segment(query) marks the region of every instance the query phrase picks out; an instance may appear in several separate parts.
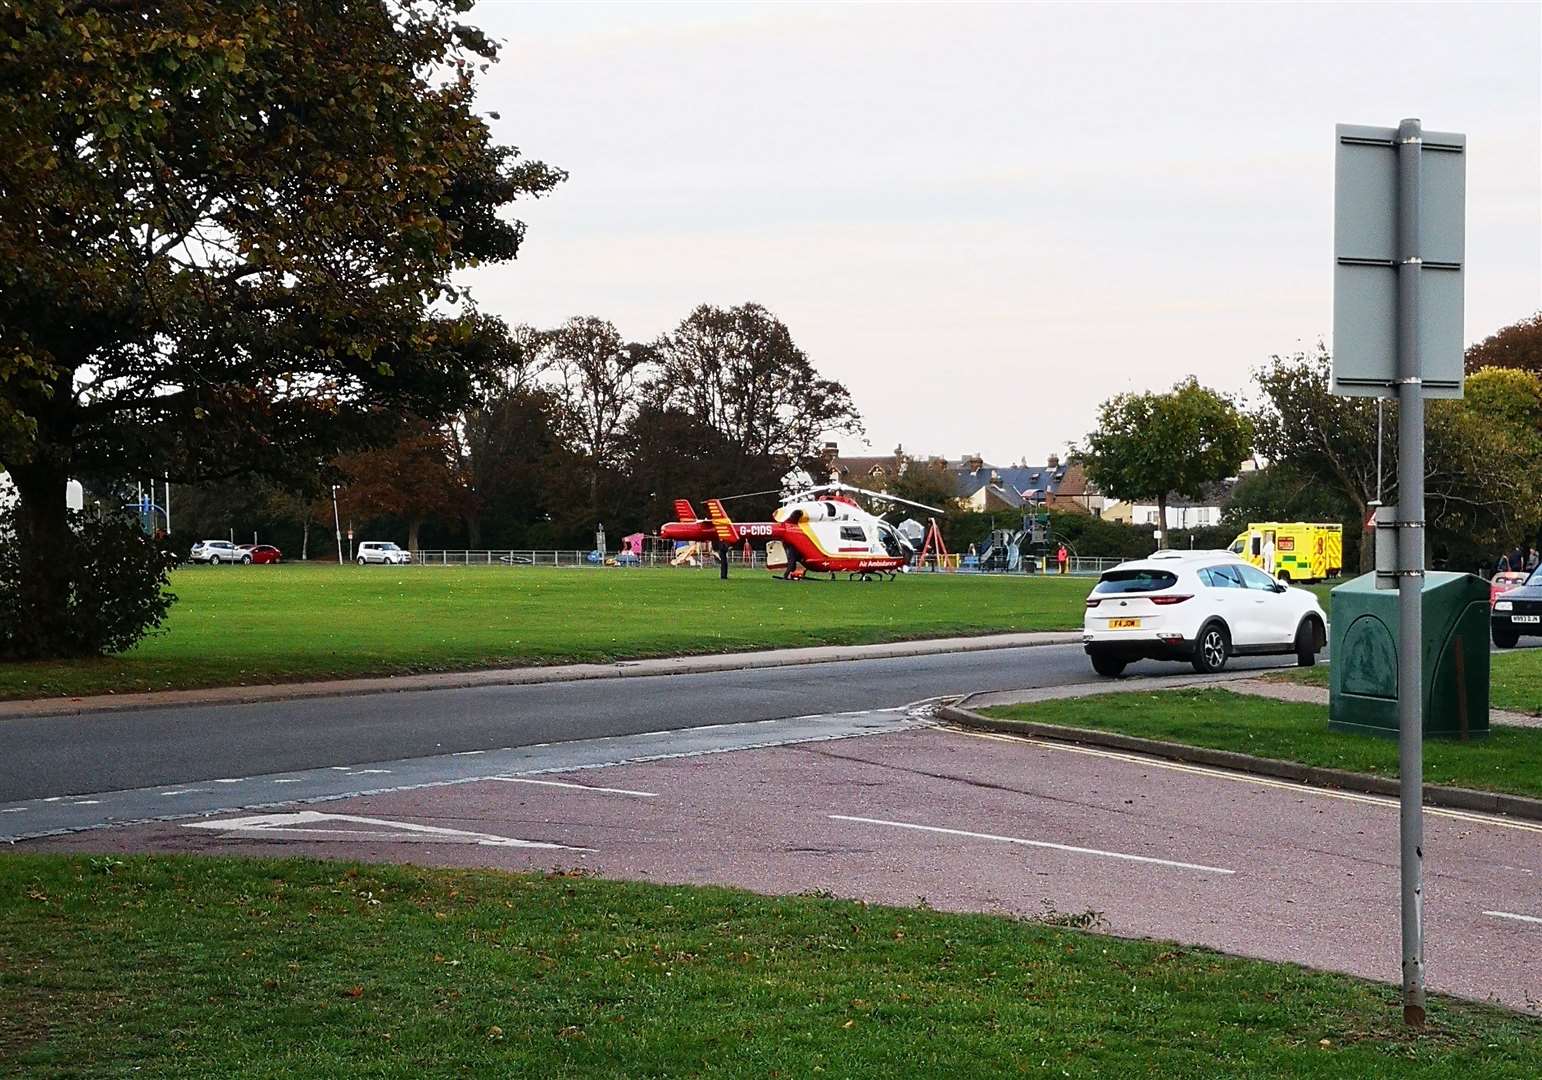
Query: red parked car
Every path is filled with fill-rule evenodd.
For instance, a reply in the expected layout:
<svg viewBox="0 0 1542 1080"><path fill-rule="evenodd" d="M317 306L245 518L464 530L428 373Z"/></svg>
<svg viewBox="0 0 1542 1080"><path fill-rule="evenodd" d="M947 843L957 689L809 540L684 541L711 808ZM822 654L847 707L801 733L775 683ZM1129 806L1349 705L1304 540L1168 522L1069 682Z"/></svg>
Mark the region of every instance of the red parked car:
<svg viewBox="0 0 1542 1080"><path fill-rule="evenodd" d="M1519 587L1527 581L1528 571L1505 571L1496 573L1490 581L1490 599L1491 607L1500 594Z"/></svg>
<svg viewBox="0 0 1542 1080"><path fill-rule="evenodd" d="M251 564L261 564L278 563L282 561L282 552L274 546L262 544L256 545L242 545L241 550L250 556Z"/></svg>

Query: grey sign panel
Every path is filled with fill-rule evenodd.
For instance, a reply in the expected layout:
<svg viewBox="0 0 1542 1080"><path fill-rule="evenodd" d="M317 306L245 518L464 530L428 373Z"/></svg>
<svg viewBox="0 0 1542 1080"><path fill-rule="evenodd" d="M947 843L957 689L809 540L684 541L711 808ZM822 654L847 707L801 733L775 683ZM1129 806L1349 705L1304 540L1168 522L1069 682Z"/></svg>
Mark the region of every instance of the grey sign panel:
<svg viewBox="0 0 1542 1080"><path fill-rule="evenodd" d="M1394 397L1393 385L1397 376L1396 333L1399 253L1397 249L1397 129L1338 124L1336 131L1336 167L1333 389L1336 394ZM1421 210L1419 323L1425 396L1456 397L1462 396L1465 233L1465 136L1458 133L1423 132L1421 162L1423 197Z"/></svg>

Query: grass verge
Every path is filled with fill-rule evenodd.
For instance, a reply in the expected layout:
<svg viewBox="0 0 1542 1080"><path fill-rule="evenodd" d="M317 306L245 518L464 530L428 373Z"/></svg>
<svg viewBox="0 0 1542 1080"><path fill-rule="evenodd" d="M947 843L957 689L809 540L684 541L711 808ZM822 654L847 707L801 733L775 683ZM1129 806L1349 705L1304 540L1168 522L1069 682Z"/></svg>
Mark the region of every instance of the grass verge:
<svg viewBox="0 0 1542 1080"><path fill-rule="evenodd" d="M1542 716L1542 649L1523 649L1518 651L1497 653L1492 656L1490 698L1492 708ZM1320 664L1316 667L1269 674L1269 678L1327 688L1330 684L1330 666Z"/></svg>
<svg viewBox="0 0 1542 1080"><path fill-rule="evenodd" d="M1080 628L1087 580L918 574L889 583L783 582L762 571L739 571L725 584L713 572L680 570L284 566L194 567L177 571L171 585L179 598L163 631L120 656L86 661L0 664L0 699L248 684L741 651L777 647L863 644L925 637Z"/></svg>
<svg viewBox="0 0 1542 1080"><path fill-rule="evenodd" d="M1062 1077L1534 1077L1541 1027L1536 1019L1472 1003L1435 998L1428 1033L1411 1037L1397 1026L1396 990L1390 986L1156 942L1117 940L1034 923L805 897L771 899L725 890L301 861L0 856L0 1070L64 1077L135 1075L178 1077L505 1075L560 1076L936 1076L1029 1074Z"/></svg>
<svg viewBox="0 0 1542 1080"><path fill-rule="evenodd" d="M1175 690L1152 693L1120 693L984 709L984 713L998 719L1030 721L1107 731L1386 777L1398 777L1398 747L1395 739L1328 731L1326 707L1237 694L1223 690ZM1425 782L1542 798L1542 729L1495 727L1487 738L1465 744L1436 739L1424 743Z"/></svg>

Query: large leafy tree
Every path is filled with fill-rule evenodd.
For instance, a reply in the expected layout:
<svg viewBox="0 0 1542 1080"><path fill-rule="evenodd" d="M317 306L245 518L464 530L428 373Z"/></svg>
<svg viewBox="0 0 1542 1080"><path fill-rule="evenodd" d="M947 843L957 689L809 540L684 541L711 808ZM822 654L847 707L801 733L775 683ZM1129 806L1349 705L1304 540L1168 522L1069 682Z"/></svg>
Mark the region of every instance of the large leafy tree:
<svg viewBox="0 0 1542 1080"><path fill-rule="evenodd" d="M1149 499L1158 504L1163 546L1167 543L1167 503L1174 494L1199 499L1208 485L1235 475L1252 448L1252 425L1233 403L1190 378L1167 393L1121 394L1102 404L1097 429L1088 435L1082 454L1089 480L1107 495L1125 501Z"/></svg>
<svg viewBox="0 0 1542 1080"><path fill-rule="evenodd" d="M1542 479L1542 381L1527 371L1486 368L1467 375L1464 399L1436 400L1426 403L1426 511L1431 539L1442 543L1453 557L1468 560L1483 546L1514 544L1522 533L1534 533L1538 522L1539 483ZM1257 375L1263 401L1254 415L1259 451L1277 465L1347 499L1363 528L1372 500L1397 501L1397 404L1389 400L1383 406L1384 443L1378 456L1376 400L1369 398L1336 396L1330 392L1330 356L1320 347L1313 352L1275 358ZM1374 546L1361 543L1361 569L1369 569Z"/></svg>
<svg viewBox="0 0 1542 1080"><path fill-rule="evenodd" d="M659 405L692 413L720 434L729 457L748 471L763 472L767 461L779 463L782 472L795 467L810 468L817 462L822 441L833 432L859 434L863 428L847 387L818 373L807 354L795 343L787 326L761 305L748 303L729 309L700 305L657 344L662 369L654 391Z"/></svg>
<svg viewBox="0 0 1542 1080"><path fill-rule="evenodd" d="M1542 310L1502 328L1480 342L1468 348L1465 355L1465 364L1468 372L1475 372L1485 367L1519 368L1542 376Z"/></svg>
<svg viewBox="0 0 1542 1080"><path fill-rule="evenodd" d="M254 466L273 472L385 434L377 420L407 411L431 418L459 404L470 387L480 320L453 315L452 271L475 262L514 258L524 229L501 211L517 198L549 191L562 175L495 142L474 107L475 77L496 50L480 32L459 22L462 0L171 0L155 4L16 0L0 11L0 90L7 107L0 135L0 461L18 486L23 600L37 620L24 653L54 652L71 584L69 566L49 556L66 548L65 482L72 474L123 478L147 471L183 479Z"/></svg>

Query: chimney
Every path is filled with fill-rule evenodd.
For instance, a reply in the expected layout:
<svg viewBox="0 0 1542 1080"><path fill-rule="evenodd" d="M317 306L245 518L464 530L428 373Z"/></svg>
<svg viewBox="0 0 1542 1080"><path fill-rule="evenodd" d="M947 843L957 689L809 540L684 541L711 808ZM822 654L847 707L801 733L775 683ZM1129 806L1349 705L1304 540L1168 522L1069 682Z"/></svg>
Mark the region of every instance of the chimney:
<svg viewBox="0 0 1542 1080"><path fill-rule="evenodd" d="M1051 454L1048 458L1048 468L1053 471L1053 470L1057 469L1060 463L1060 457L1056 454Z"/></svg>
<svg viewBox="0 0 1542 1080"><path fill-rule="evenodd" d="M825 443L821 455L823 461L828 464L834 461L838 456L838 446L836 442L831 441Z"/></svg>
<svg viewBox="0 0 1542 1080"><path fill-rule="evenodd" d="M964 460L968 471L973 472L979 472L984 466L983 455L976 453L969 456Z"/></svg>

